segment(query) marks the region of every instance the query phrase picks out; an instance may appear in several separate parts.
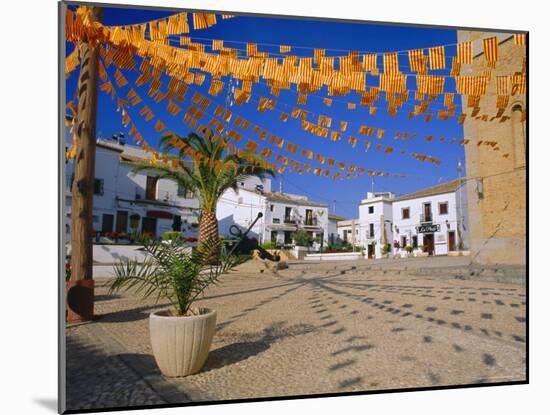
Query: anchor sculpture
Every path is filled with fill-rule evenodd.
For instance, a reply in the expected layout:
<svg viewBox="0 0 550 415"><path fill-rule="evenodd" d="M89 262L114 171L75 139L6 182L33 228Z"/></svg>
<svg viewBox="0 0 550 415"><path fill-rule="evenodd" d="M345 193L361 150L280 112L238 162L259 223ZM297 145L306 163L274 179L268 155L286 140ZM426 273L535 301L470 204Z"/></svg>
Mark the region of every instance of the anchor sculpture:
<svg viewBox="0 0 550 415"><path fill-rule="evenodd" d="M254 250L258 250L260 258L275 262L280 261L280 256L272 254L259 245L257 238L248 238L247 235L256 223L264 215L260 212L244 233L237 225L232 225L229 229L229 233L233 236L239 238L239 241L233 246L229 252L229 255L234 254L248 255Z"/></svg>

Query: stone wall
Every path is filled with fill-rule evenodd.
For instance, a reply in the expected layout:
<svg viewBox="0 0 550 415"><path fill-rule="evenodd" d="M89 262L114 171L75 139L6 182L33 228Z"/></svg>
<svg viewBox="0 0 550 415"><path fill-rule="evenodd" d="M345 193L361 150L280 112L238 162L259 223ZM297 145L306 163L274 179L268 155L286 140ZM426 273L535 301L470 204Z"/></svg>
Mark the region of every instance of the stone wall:
<svg viewBox="0 0 550 415"><path fill-rule="evenodd" d="M472 140L465 146L466 174L471 179L468 183L468 205L472 259L476 262L486 264L524 264L526 260L525 242L526 236L526 162L525 157L526 137L525 122L521 121L521 113L526 107L525 96L511 96L504 115L511 118L503 123L497 119L489 121L467 117L464 126L464 137ZM511 36L499 34L499 61L493 71L487 95L481 99L479 115L488 114L490 118L496 114L496 86L495 77L521 71L525 48L516 46ZM486 68L485 57L477 47L473 65L463 65L461 75L481 74ZM458 31L458 42L494 36L494 33ZM485 145L478 146L478 140L489 140L498 142L496 151ZM463 112L470 114L473 109L467 107L467 98L463 97Z"/></svg>

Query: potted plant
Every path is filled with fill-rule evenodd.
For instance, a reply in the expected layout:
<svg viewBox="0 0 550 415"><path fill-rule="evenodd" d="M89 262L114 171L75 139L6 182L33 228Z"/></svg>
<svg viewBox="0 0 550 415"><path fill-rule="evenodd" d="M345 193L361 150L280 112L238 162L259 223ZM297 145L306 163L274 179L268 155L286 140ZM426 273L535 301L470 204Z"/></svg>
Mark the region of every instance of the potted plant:
<svg viewBox="0 0 550 415"><path fill-rule="evenodd" d="M407 256L410 257L412 252L414 248L410 245L408 245L404 247L405 251L407 252Z"/></svg>
<svg viewBox="0 0 550 415"><path fill-rule="evenodd" d="M115 277L110 286L110 292L133 288L144 297L156 296L157 302L163 298L171 304L171 308L151 313L149 320L150 338L154 356L160 371L167 377L179 377L197 373L206 362L216 324L216 310L192 307L194 302L202 295L206 288L217 281L220 276L242 262L240 257L223 255L215 265L199 250L189 250L182 238L176 238L165 241L158 241L143 237L139 237L147 256L141 264L136 260L123 259L114 266Z"/></svg>
<svg viewBox="0 0 550 415"><path fill-rule="evenodd" d="M390 244L386 244L382 245L382 257L384 258L388 258L390 250L391 249Z"/></svg>

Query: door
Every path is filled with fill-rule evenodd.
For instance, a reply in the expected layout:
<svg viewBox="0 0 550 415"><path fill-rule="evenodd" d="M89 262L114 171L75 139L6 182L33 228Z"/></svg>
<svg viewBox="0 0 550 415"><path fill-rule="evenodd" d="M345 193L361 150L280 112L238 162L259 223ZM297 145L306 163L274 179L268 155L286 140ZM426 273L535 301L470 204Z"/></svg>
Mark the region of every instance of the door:
<svg viewBox="0 0 550 415"><path fill-rule="evenodd" d="M424 248L425 252L429 252L429 255L434 255L434 235L433 233L431 234L424 234L423 240Z"/></svg>
<svg viewBox="0 0 550 415"><path fill-rule="evenodd" d="M110 214L103 214L102 217L102 232L104 233L113 231L114 217L114 215Z"/></svg>
<svg viewBox="0 0 550 415"><path fill-rule="evenodd" d="M148 200L156 200L156 196L157 186L158 177L148 176L146 178L146 186L145 199Z"/></svg>
<svg viewBox="0 0 550 415"><path fill-rule="evenodd" d="M371 259L374 257L374 246L373 244L369 244L368 247L368 258Z"/></svg>
<svg viewBox="0 0 550 415"><path fill-rule="evenodd" d="M128 211L117 211L116 222L116 232L125 233L127 232L128 222Z"/></svg>
<svg viewBox="0 0 550 415"><path fill-rule="evenodd" d="M156 238L156 229L157 219L155 218L144 217L142 220L142 233L152 238Z"/></svg>
<svg viewBox="0 0 550 415"><path fill-rule="evenodd" d="M455 251L456 249L455 235L455 231L449 231L448 234L448 250L451 251Z"/></svg>

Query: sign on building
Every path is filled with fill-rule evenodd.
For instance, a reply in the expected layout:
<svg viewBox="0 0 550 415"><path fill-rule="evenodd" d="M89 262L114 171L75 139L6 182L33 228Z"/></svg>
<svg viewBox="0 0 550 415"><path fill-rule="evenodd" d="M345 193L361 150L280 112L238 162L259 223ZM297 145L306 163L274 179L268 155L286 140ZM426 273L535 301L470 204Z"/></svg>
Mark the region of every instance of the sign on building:
<svg viewBox="0 0 550 415"><path fill-rule="evenodd" d="M428 224L426 225L421 225L416 227L418 233L430 233L439 232L440 228L440 225L438 224Z"/></svg>

